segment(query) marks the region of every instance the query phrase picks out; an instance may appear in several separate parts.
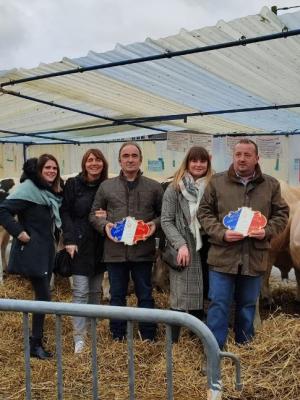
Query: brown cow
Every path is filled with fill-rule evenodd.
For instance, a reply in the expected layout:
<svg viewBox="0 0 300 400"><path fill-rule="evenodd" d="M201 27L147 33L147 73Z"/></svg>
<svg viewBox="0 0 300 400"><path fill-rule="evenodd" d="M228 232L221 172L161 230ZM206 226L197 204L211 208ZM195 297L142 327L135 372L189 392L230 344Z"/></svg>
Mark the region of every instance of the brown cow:
<svg viewBox="0 0 300 400"><path fill-rule="evenodd" d="M293 217L291 222L290 231L290 253L293 264L295 269L295 273L297 282L297 288L296 301L300 303L300 200L295 206Z"/></svg>
<svg viewBox="0 0 300 400"><path fill-rule="evenodd" d="M1 226L0 227L0 243L1 257L0 276L0 285L3 281L3 273L6 272L7 268L7 259L6 254L7 248L10 238L10 236L8 232Z"/></svg>
<svg viewBox="0 0 300 400"><path fill-rule="evenodd" d="M265 274L261 294L263 299L268 301L266 302L271 305L273 301L270 290L269 280L273 264L280 269L283 279L287 279L289 271L294 267L297 281L297 292L296 301L300 301L300 221L300 187L292 187L284 182L280 182L282 195L290 207L290 216L288 224L283 232L271 240L271 249L269 255L269 267Z"/></svg>

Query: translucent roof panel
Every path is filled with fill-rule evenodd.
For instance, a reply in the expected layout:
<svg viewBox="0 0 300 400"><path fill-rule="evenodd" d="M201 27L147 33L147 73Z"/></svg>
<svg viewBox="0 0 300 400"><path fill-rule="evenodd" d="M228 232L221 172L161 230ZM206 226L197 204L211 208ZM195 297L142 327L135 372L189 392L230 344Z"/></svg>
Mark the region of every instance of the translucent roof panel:
<svg viewBox="0 0 300 400"><path fill-rule="evenodd" d="M80 142L126 138L155 134L167 131L192 130L196 132L209 134L256 133L292 133L300 129L300 108L295 107L278 110L230 113L131 124L118 124L118 120L131 118L172 115L270 106L299 103L300 75L299 71L300 47L300 35L291 37L176 57L61 76L3 87L22 94L27 99L5 93L0 96L0 141L27 142L32 143L70 141ZM116 45L115 49L104 53L89 52L85 57L71 59L65 58L60 62L39 65L38 68L0 71L0 83L21 78L142 57L238 40L242 37L250 38L300 28L300 11L277 16L265 6L259 14L236 19L229 22L219 21L215 26L189 31L183 29L175 35L155 40L149 38L141 43L134 43L126 46ZM37 103L32 98L42 100Z"/></svg>

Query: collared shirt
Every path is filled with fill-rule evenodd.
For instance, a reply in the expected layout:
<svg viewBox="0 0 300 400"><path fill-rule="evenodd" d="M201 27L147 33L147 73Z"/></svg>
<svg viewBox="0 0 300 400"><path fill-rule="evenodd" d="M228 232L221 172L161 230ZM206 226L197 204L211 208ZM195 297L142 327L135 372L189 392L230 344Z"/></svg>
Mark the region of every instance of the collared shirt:
<svg viewBox="0 0 300 400"><path fill-rule="evenodd" d="M253 179L254 179L255 175L255 169L252 175L247 177L243 177L238 174L239 173L235 171L236 175L239 179L241 183L245 186L247 185L247 183Z"/></svg>

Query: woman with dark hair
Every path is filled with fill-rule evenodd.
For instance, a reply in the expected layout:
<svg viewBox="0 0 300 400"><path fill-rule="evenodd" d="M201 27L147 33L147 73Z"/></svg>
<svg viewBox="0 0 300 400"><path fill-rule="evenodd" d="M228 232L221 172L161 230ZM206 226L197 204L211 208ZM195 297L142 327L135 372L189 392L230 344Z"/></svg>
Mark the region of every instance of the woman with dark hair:
<svg viewBox="0 0 300 400"><path fill-rule="evenodd" d="M202 195L207 184L212 174L210 155L205 148L198 146L193 146L187 153L180 167L166 190L163 198L161 218L161 225L167 240L170 244L177 252L177 262L181 269L177 270L170 268L170 305L173 310L188 312L200 319L204 318L203 304L204 290L205 269L206 259L200 255L204 242L202 235L200 224L197 217L197 213ZM177 342L180 334L180 327L172 326L172 338L173 342Z"/></svg>
<svg viewBox="0 0 300 400"><path fill-rule="evenodd" d="M71 258L72 273L73 281L73 302L84 304L88 303L95 304L100 304L100 299L101 285L105 268L102 262L103 243L104 239L90 224L88 218L95 195L99 186L108 176L108 164L102 152L97 149L88 149L83 157L81 166L83 170L75 177L68 179L65 185L61 210L63 237L65 247ZM87 328L87 318L83 317L73 317L74 340L75 346L75 353L81 353L84 348ZM97 210L96 216L106 215L105 211Z"/></svg>
<svg viewBox="0 0 300 400"><path fill-rule="evenodd" d="M55 226L60 229L61 223L59 209L61 202L60 172L58 163L54 156L46 153L37 158L32 158L25 162L23 168L23 173L20 180L21 184L0 204L0 223L13 237L8 266L8 272L24 276L30 280L35 294L35 300L46 301L51 301L50 280L54 266L55 248L55 241L54 234ZM42 359L53 357L51 353L45 350L42 343L45 314L32 314L32 331L30 339L30 356Z"/></svg>

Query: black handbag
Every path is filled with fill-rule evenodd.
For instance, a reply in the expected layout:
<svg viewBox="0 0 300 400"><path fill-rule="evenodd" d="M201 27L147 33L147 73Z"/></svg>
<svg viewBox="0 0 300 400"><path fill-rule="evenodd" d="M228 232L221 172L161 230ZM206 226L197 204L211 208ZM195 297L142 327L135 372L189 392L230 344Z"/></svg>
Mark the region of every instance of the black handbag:
<svg viewBox="0 0 300 400"><path fill-rule="evenodd" d="M183 266L178 264L177 261L177 250L172 247L170 243L167 243L165 247L162 252L162 256L161 257L164 262L171 268L177 271L183 271L184 267Z"/></svg>
<svg viewBox="0 0 300 400"><path fill-rule="evenodd" d="M72 264L71 262L72 260L69 254L70 253L67 253L66 249L62 249L56 253L55 259L54 268L53 272L63 277L70 277L72 274Z"/></svg>

